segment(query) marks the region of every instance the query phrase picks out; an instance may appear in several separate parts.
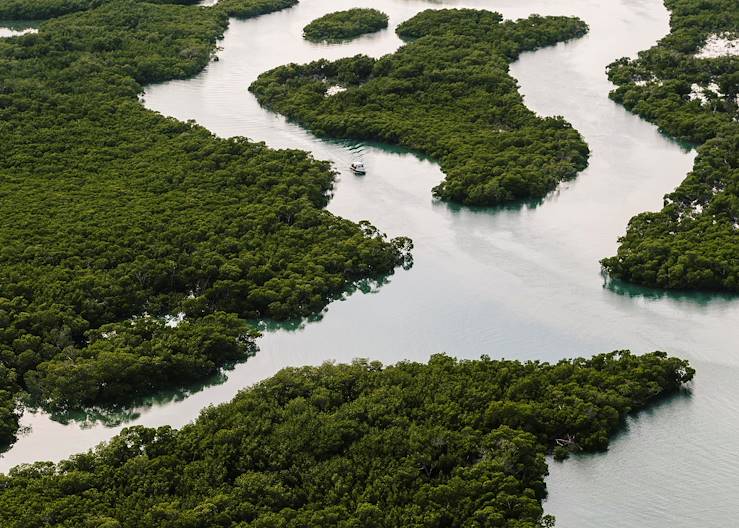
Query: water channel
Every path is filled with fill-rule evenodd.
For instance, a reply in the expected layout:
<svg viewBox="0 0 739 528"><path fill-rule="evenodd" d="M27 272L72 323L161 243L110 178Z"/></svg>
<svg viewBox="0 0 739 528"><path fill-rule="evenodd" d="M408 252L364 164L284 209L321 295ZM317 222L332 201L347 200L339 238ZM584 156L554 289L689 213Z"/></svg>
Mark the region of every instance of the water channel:
<svg viewBox="0 0 739 528"><path fill-rule="evenodd" d="M551 463L545 511L556 515L558 527L661 528L726 527L739 516L739 327L739 298L700 294L668 294L603 280L598 260L615 252L617 239L634 213L661 208L662 195L674 188L690 169L694 155L606 97L611 87L603 72L610 61L649 47L668 32L668 13L659 0L478 0L435 2L412 0L302 0L298 7L246 21L233 21L222 42L218 60L196 78L148 87L145 106L178 119L193 119L223 138L240 134L277 148L299 148L333 161L340 175L329 210L352 220L368 219L391 236L408 235L415 241L415 266L331 304L321 318L265 328L258 355L202 387L163 395L118 415L57 417L27 411L21 423L28 430L0 460L0 471L39 459L57 460L93 446L130 424L181 426L195 418L202 407L230 400L237 391L271 375L283 367L368 357L390 363L406 359L423 361L438 351L462 358L499 357L553 361L623 348L644 352L659 349L690 359L699 374L689 390L629 419L607 453L574 457L563 463ZM430 190L443 176L434 162L399 149L380 145L322 141L282 117L262 109L246 89L259 73L284 63L365 54L380 57L402 45L392 28L424 8L471 7L498 10L507 18L541 15L578 15L591 26L586 37L523 55L511 68L528 105L542 115L564 115L584 136L592 151L589 168L538 203L495 209L460 208L433 200ZM310 44L301 38L302 27L318 15L355 6L378 8L390 15L390 29L343 44ZM356 159L364 162L369 172L363 178L352 175L347 166Z"/></svg>

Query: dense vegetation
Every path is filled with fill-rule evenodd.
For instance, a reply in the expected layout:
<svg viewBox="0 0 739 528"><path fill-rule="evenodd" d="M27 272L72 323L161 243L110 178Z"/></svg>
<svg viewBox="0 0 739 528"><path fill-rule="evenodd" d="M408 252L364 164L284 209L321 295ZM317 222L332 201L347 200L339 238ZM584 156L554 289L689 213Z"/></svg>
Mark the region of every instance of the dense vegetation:
<svg viewBox="0 0 739 528"><path fill-rule="evenodd" d="M42 23L39 34L0 40L0 197L0 411L0 443L7 444L17 426L19 393L26 390L45 405L56 408L117 401L154 388L204 378L227 363L246 358L254 350L253 333L243 321L250 318L287 318L316 313L357 279L387 275L407 257L408 239L388 241L369 224L354 224L324 211L335 177L328 164L299 151L276 151L242 138L220 140L201 127L167 118L143 108L137 98L144 84L193 75L207 64L216 41L228 24L227 12L257 12L284 7L290 0L223 0L220 9L153 4L129 0L109 0L102 6ZM167 316L186 315L179 327L167 323Z"/></svg>
<svg viewBox="0 0 739 528"><path fill-rule="evenodd" d="M605 450L609 437L627 413L677 389L694 375L687 363L658 352L638 357L622 351L591 358L559 361L556 365L499 360L457 361L445 356L433 356L428 364L404 363L382 369L381 364L358 361L353 364L288 369L240 394L231 403L206 410L196 422L181 429L131 427L101 447L56 465L41 462L13 469L8 476L0 476L0 524L7 528L48 527L288 527L390 528L471 527L534 528L553 525L551 517L542 515L541 499L545 496L546 450Z"/></svg>
<svg viewBox="0 0 739 528"><path fill-rule="evenodd" d="M328 41L336 41L352 39L361 35L378 31L388 27L388 16L379 10L368 8L355 8L349 10L330 13L314 20L304 27L304 38L313 42Z"/></svg>
<svg viewBox="0 0 739 528"><path fill-rule="evenodd" d="M641 52L636 60L621 59L609 66L609 77L618 87L610 96L630 110L657 124L665 132L681 140L700 145L693 170L675 191L665 196L662 211L642 213L631 219L626 235L621 238L617 255L601 262L611 275L644 285L667 288L739 291L739 128L737 107L739 90L739 56L704 57L698 52L711 35L739 36L739 8L734 0L666 0L665 4L672 11L671 33L651 49Z"/></svg>
<svg viewBox="0 0 739 528"><path fill-rule="evenodd" d="M48 19L97 7L114 0L3 0L0 4L0 20L29 20L34 19L39 20ZM191 5L197 4L200 0L138 0L151 3Z"/></svg>
<svg viewBox="0 0 739 528"><path fill-rule="evenodd" d="M446 178L433 192L442 199L472 205L487 205L543 196L561 181L572 178L587 165L588 149L578 133L562 118L539 118L524 105L515 81L508 73L508 65L522 52L583 35L587 30L586 24L576 18L532 16L525 20L503 22L500 15L492 12L463 9L424 11L398 27L396 32L409 42L397 52L376 60L362 55L333 62L322 60L301 66L293 64L277 68L262 75L250 87L262 104L300 122L318 134L335 137L377 140L405 146L426 153L439 161ZM334 84L347 89L333 96L326 93Z"/></svg>
<svg viewBox="0 0 739 528"><path fill-rule="evenodd" d="M218 3L209 9L219 10L231 17L248 18L290 7L298 4L298 0L218 0Z"/></svg>
<svg viewBox="0 0 739 528"><path fill-rule="evenodd" d="M45 20L76 12L95 8L118 0L3 0L0 4L0 20ZM228 16L246 18L264 14L296 5L299 0L219 0L218 4L210 8L211 13L220 11ZM134 0L134 1L158 4L168 4L191 5L198 4L200 0Z"/></svg>

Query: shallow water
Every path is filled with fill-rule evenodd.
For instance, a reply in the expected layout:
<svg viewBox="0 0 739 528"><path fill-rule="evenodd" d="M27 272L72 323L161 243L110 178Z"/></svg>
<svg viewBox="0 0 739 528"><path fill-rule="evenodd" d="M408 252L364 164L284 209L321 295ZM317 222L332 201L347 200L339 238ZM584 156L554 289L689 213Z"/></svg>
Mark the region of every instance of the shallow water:
<svg viewBox="0 0 739 528"><path fill-rule="evenodd" d="M630 419L607 454L582 456L551 465L546 506L562 527L726 527L739 515L739 449L736 440L739 429L739 353L739 299L724 296L667 294L621 284L605 285L597 259L615 253L617 239L634 213L660 208L662 195L672 190L690 169L694 155L658 133L656 129L608 100L604 67L614 59L648 47L668 31L668 14L658 0L520 0L429 3L416 0L375 0L371 5L390 14L390 29L340 45L311 44L300 39L304 24L332 10L367 5L357 1L304 0L295 8L247 21L232 21L217 61L195 79L149 87L144 100L148 107L181 119L194 119L220 136L244 135L276 147L300 148L334 162L341 173L329 210L354 220L367 219L392 236L404 234L415 239L415 267L391 276L388 283L331 304L320 321L268 328L260 343L261 352L200 391L165 394L137 408L106 416L107 426L96 421L100 416L64 417L67 426L42 413L24 415L23 424L31 429L0 461L0 471L37 459L57 460L111 437L124 423L179 426L194 419L204 406L230 400L238 390L273 374L282 367L369 357L389 363L405 359L424 361L436 351L470 359L481 356L551 360L624 348L642 352L660 349L690 359L699 372L689 395L673 398ZM583 134L592 151L589 168L538 204L496 209L458 208L432 200L430 189L443 178L436 164L399 149L372 145L322 141L279 116L261 109L247 88L260 72L282 64L363 53L377 57L401 45L392 28L424 8L460 6L494 9L513 19L534 13L578 15L592 27L585 38L523 55L511 68L530 107L544 115L563 115ZM369 172L364 177L353 176L347 168L353 160L363 160Z"/></svg>

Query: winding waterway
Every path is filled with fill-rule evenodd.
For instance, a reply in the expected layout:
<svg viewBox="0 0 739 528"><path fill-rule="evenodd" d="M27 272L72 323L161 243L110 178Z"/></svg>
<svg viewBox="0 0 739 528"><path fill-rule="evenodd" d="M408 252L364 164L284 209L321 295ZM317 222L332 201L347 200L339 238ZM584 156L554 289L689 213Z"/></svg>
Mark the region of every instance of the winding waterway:
<svg viewBox="0 0 739 528"><path fill-rule="evenodd" d="M648 47L668 32L668 13L658 0L515 0L430 3L416 0L377 0L371 1L302 0L296 8L246 21L233 21L221 44L219 59L197 78L150 87L144 96L147 107L181 119L193 119L222 137L244 135L277 148L288 147L311 151L316 158L332 160L341 174L329 210L344 217L369 220L391 236L404 234L415 239L415 267L331 304L320 320L267 328L257 355L202 390L166 395L100 423L94 416L67 417L57 422L42 413L25 413L22 423L29 430L0 461L0 472L20 463L43 459L58 460L109 438L127 424L180 426L192 420L204 406L230 400L238 390L273 374L282 367L369 357L390 363L405 359L425 361L431 353L444 352L462 358L497 357L551 360L625 348L643 352L659 349L690 359L699 372L689 391L632 417L606 454L589 455L550 465L546 511L556 515L559 527L660 528L726 527L739 517L739 299L719 296L665 294L623 285L605 285L597 259L615 253L617 239L634 213L661 207L661 196L675 187L692 165L693 154L658 133L656 129L608 100L604 67L613 60ZM319 140L299 127L261 108L246 88L263 71L282 64L363 53L378 57L402 45L392 28L423 9L449 6L487 8L516 19L533 13L578 15L590 24L591 32L581 39L523 55L512 67L528 105L540 114L565 116L584 136L592 151L590 166L572 182L563 185L539 204L499 209L457 208L432 200L430 189L443 178L436 164L399 149ZM310 44L301 39L301 28L313 18L337 9L370 5L390 14L390 29L340 45ZM347 169L353 160L363 160L369 173L355 178Z"/></svg>

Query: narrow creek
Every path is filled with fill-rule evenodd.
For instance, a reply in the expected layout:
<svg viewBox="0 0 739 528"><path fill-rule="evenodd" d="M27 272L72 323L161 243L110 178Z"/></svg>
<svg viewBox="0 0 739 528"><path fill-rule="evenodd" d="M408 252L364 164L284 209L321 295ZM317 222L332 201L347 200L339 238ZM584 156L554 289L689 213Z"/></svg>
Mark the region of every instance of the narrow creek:
<svg viewBox="0 0 739 528"><path fill-rule="evenodd" d="M148 87L145 106L182 120L193 119L222 137L242 135L277 148L310 150L316 158L332 160L341 173L329 210L352 220L368 219L391 236L408 235L415 241L415 266L334 303L317 320L267 327L257 355L201 389L163 394L144 405L118 414L55 417L27 412L21 424L29 430L0 460L0 472L20 463L44 459L57 460L93 446L131 424L180 426L194 419L203 407L230 400L236 392L288 366L370 357L390 364L404 359L424 361L436 351L464 358L487 356L550 361L626 348L641 352L659 349L690 359L699 372L690 391L629 419L608 453L575 457L563 463L551 463L545 511L556 515L558 527L723 527L739 516L739 443L739 299L715 295L662 293L621 284L605 284L597 260L615 252L617 239L634 213L660 208L662 197L683 179L695 156L606 98L610 87L603 70L613 60L651 46L668 32L668 13L659 0L526 0L425 2L417 0L376 0L370 5L390 14L390 29L340 45L309 44L301 39L302 26L314 18L331 11L369 4L353 0L302 0L298 7L246 21L232 21L218 59L196 78ZM432 200L430 189L443 178L435 163L399 149L379 145L324 141L260 107L246 88L260 73L281 64L362 54L377 56L394 51L402 43L393 32L395 25L425 8L470 7L498 10L507 18L541 15L578 15L592 28L585 38L522 55L511 67L529 106L542 115L563 115L583 134L593 152L588 169L537 204L497 209L463 209ZM347 168L353 160L363 160L369 172L364 177L353 176Z"/></svg>

